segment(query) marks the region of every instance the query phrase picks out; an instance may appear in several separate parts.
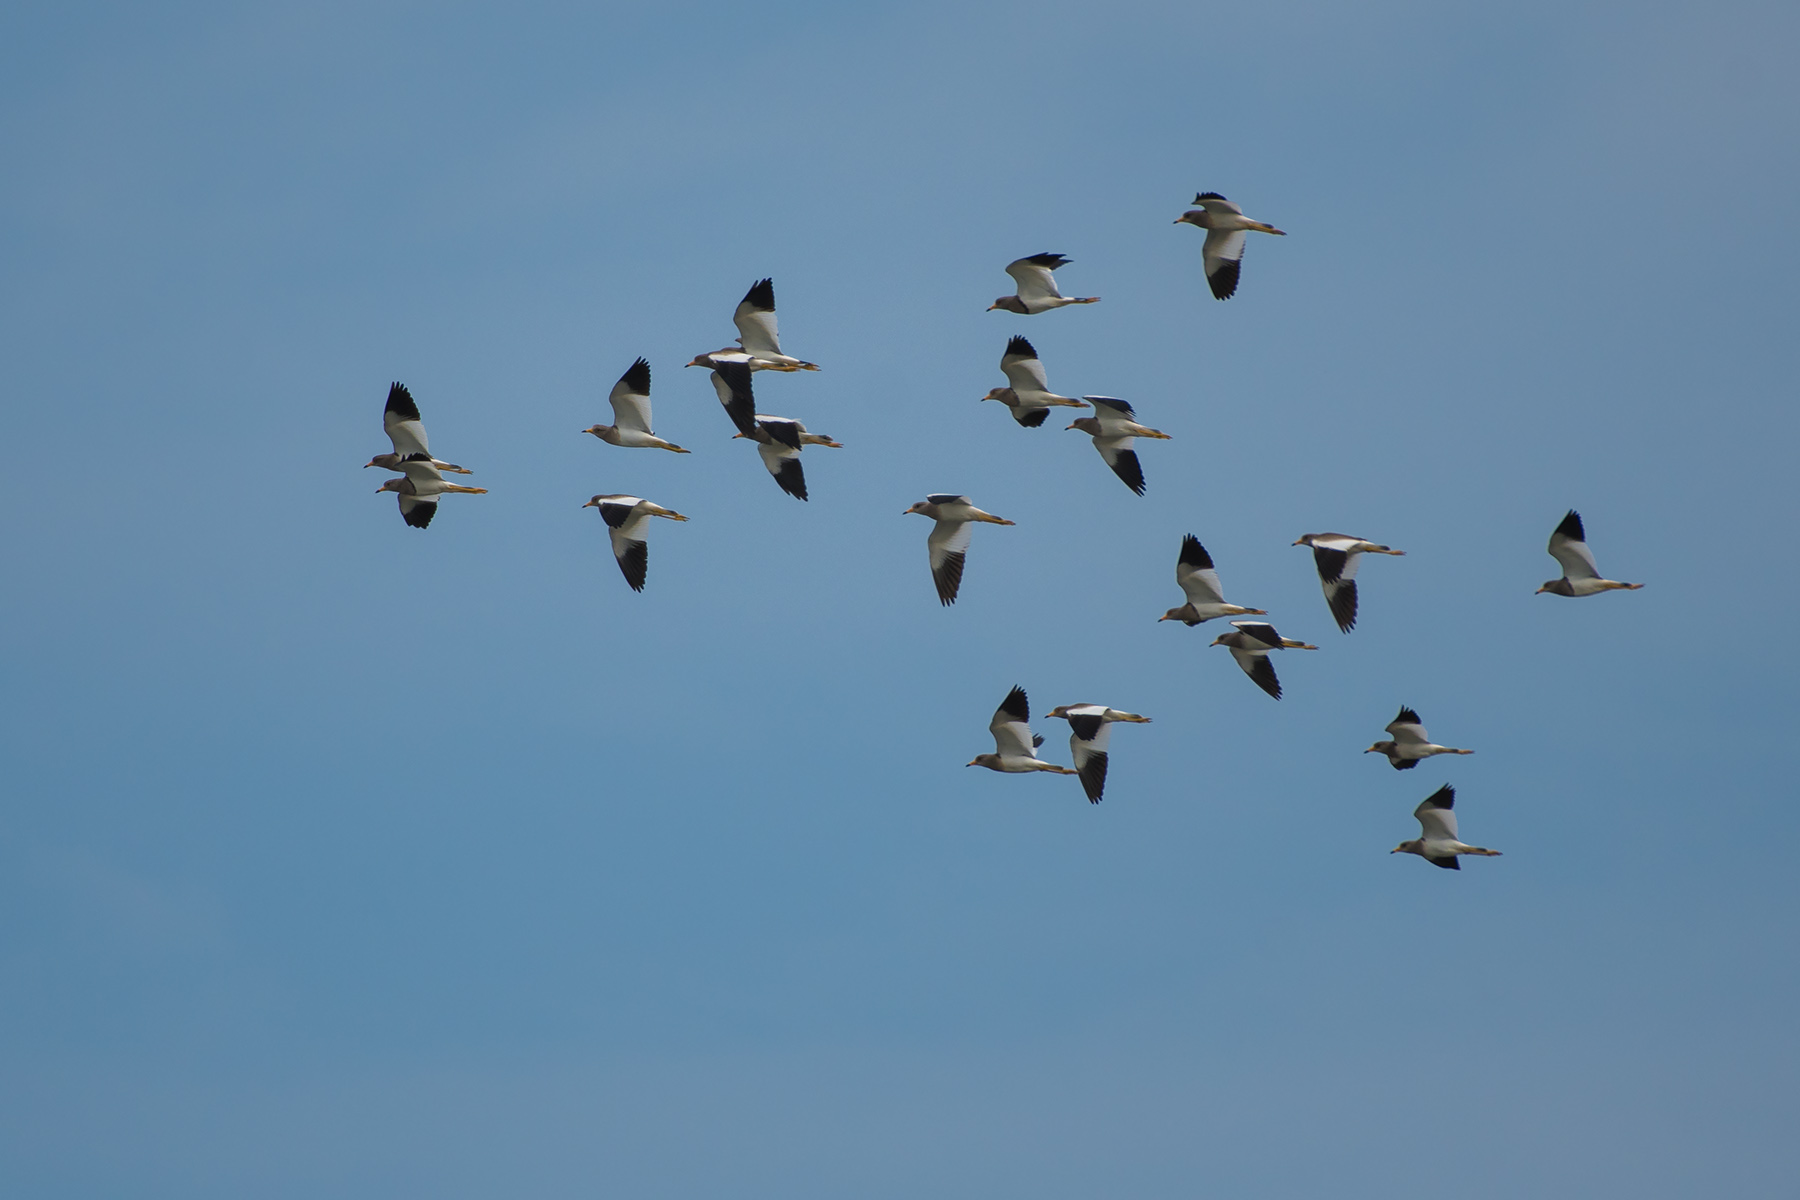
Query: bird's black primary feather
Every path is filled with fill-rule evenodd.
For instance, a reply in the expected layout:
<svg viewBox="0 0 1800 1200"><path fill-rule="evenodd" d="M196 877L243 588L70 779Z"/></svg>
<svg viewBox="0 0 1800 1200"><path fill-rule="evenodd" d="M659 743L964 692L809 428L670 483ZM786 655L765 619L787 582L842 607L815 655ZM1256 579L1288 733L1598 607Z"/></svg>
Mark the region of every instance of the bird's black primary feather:
<svg viewBox="0 0 1800 1200"><path fill-rule="evenodd" d="M939 566L933 570L933 580L941 605L948 606L954 604L957 598L964 569L965 554L956 552L948 552Z"/></svg>
<svg viewBox="0 0 1800 1200"><path fill-rule="evenodd" d="M1461 870L1459 858L1455 856L1440 858L1426 856L1426 861L1439 868L1454 870Z"/></svg>
<svg viewBox="0 0 1800 1200"><path fill-rule="evenodd" d="M1010 718L1023 722L1029 722L1029 710L1027 694L1022 687L1015 685L1009 692L999 706L999 710Z"/></svg>
<svg viewBox="0 0 1800 1200"><path fill-rule="evenodd" d="M636 506L613 501L606 501L597 506L602 518L609 527L614 528L621 527L628 519Z"/></svg>
<svg viewBox="0 0 1800 1200"><path fill-rule="evenodd" d="M1012 409L1014 418L1021 426L1035 428L1044 425L1050 410L1046 408L1035 408L1030 410Z"/></svg>
<svg viewBox="0 0 1800 1200"><path fill-rule="evenodd" d="M1358 603L1356 581L1339 581L1329 598L1331 612L1341 632L1348 633L1355 627Z"/></svg>
<svg viewBox="0 0 1800 1200"><path fill-rule="evenodd" d="M1016 335L1010 338L1004 353L1005 357L1019 357L1033 359L1038 357L1034 348L1027 338Z"/></svg>
<svg viewBox="0 0 1800 1200"><path fill-rule="evenodd" d="M781 462L774 474L774 478L783 491L803 501L808 499L801 463L797 458L791 458Z"/></svg>
<svg viewBox="0 0 1800 1200"><path fill-rule="evenodd" d="M1134 450L1126 449L1118 451L1115 459L1110 465L1115 474L1137 495L1142 496L1145 491L1145 480L1139 460Z"/></svg>
<svg viewBox="0 0 1800 1200"><path fill-rule="evenodd" d="M1061 254L1045 252L1040 254L1029 256L1024 260L1030 264L1054 270L1072 260Z"/></svg>
<svg viewBox="0 0 1800 1200"><path fill-rule="evenodd" d="M1192 533L1184 536L1178 563L1185 566L1201 569L1214 569L1214 563L1208 552L1199 540Z"/></svg>
<svg viewBox="0 0 1800 1200"><path fill-rule="evenodd" d="M1394 769L1399 770L1406 770L1411 769L1417 766L1420 760L1414 759L1402 759L1390 758L1389 760Z"/></svg>
<svg viewBox="0 0 1800 1200"><path fill-rule="evenodd" d="M1199 204L1207 200L1227 201L1227 198L1215 192L1203 192L1196 195L1194 203Z"/></svg>
<svg viewBox="0 0 1800 1200"><path fill-rule="evenodd" d="M625 384L632 393L642 395L650 394L651 380L650 366L644 358L639 356L620 378L619 382Z"/></svg>
<svg viewBox="0 0 1800 1200"><path fill-rule="evenodd" d="M1274 699L1279 700L1282 696L1282 690L1271 661L1266 655L1257 657L1249 672L1251 679Z"/></svg>
<svg viewBox="0 0 1800 1200"><path fill-rule="evenodd" d="M1078 777L1090 802L1096 804L1102 801L1109 756L1103 752L1091 753L1078 769Z"/></svg>
<svg viewBox="0 0 1800 1200"><path fill-rule="evenodd" d="M1317 571L1322 582L1331 583L1339 579L1348 560L1348 552L1315 545L1312 547Z"/></svg>
<svg viewBox="0 0 1800 1200"><path fill-rule="evenodd" d="M1207 277L1208 285L1216 300L1226 300L1234 295L1238 285L1241 271L1241 261L1228 259L1221 260L1212 272Z"/></svg>
<svg viewBox="0 0 1800 1200"><path fill-rule="evenodd" d="M626 543L625 552L617 557L620 569L630 587L635 591L641 592L644 587L647 574L647 546L645 542L632 540Z"/></svg>
<svg viewBox="0 0 1800 1200"><path fill-rule="evenodd" d="M410 510L402 508L401 513L403 519L408 526L421 529L428 527L436 513L438 506L436 501L423 501L415 503Z"/></svg>
<svg viewBox="0 0 1800 1200"><path fill-rule="evenodd" d="M420 414L407 386L395 381L391 385L384 411L398 416L406 420L420 420Z"/></svg>
<svg viewBox="0 0 1800 1200"><path fill-rule="evenodd" d="M1585 535L1582 521L1578 513L1571 508L1559 524L1554 532L1572 540L1585 543Z"/></svg>
<svg viewBox="0 0 1800 1200"><path fill-rule="evenodd" d="M1401 723L1421 724L1421 720L1416 711L1407 706L1402 706L1392 724Z"/></svg>
<svg viewBox="0 0 1800 1200"><path fill-rule="evenodd" d="M1448 810L1453 810L1455 795L1454 788L1450 785L1446 784L1433 794L1424 802L1426 807Z"/></svg>
<svg viewBox="0 0 1800 1200"><path fill-rule="evenodd" d="M760 311L772 311L776 308L771 278L765 278L752 285L742 302Z"/></svg>

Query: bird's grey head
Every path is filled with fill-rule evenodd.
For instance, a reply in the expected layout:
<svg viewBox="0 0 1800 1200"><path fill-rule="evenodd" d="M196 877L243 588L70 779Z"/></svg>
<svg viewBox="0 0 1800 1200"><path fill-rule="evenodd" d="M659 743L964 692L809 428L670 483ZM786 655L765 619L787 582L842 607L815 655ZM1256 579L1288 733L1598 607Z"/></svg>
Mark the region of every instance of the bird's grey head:
<svg viewBox="0 0 1800 1200"><path fill-rule="evenodd" d="M1364 751L1364 753L1375 752L1379 752L1385 754L1391 754L1397 747L1397 743L1393 741L1381 741L1372 745Z"/></svg>
<svg viewBox="0 0 1800 1200"><path fill-rule="evenodd" d="M1080 430L1094 436L1101 436L1100 424L1097 418L1091 417L1082 417L1074 420L1065 430Z"/></svg>
<svg viewBox="0 0 1800 1200"><path fill-rule="evenodd" d="M998 754L986 753L978 756L965 765L966 767L981 766L996 770L1000 770L1000 760Z"/></svg>
<svg viewBox="0 0 1800 1200"><path fill-rule="evenodd" d="M1418 854L1422 854L1422 839L1418 839L1401 843L1389 853L1400 853L1404 852Z"/></svg>
<svg viewBox="0 0 1800 1200"><path fill-rule="evenodd" d="M1016 295L1010 295L997 298L987 311L999 309L1023 315L1029 315L1029 310L1021 299Z"/></svg>
<svg viewBox="0 0 1800 1200"><path fill-rule="evenodd" d="M1210 227L1210 217L1208 213L1203 210L1189 210L1176 219L1174 223L1188 223L1204 229Z"/></svg>
<svg viewBox="0 0 1800 1200"><path fill-rule="evenodd" d="M377 489L378 493L390 491L399 492L407 482L406 478L395 478L384 481Z"/></svg>
<svg viewBox="0 0 1800 1200"><path fill-rule="evenodd" d="M1189 607L1185 605L1167 611L1158 621L1173 620L1180 621L1191 627L1200 623L1191 617Z"/></svg>
<svg viewBox="0 0 1800 1200"><path fill-rule="evenodd" d="M581 431L603 439L606 434L613 432L614 427L597 424Z"/></svg>
<svg viewBox="0 0 1800 1200"><path fill-rule="evenodd" d="M932 516L931 510L932 506L929 502L925 501L915 503L904 512L903 515L917 514L922 515Z"/></svg>
<svg viewBox="0 0 1800 1200"><path fill-rule="evenodd" d="M1566 577L1548 581L1534 594L1541 594L1545 592L1570 597L1574 594L1572 585Z"/></svg>
<svg viewBox="0 0 1800 1200"><path fill-rule="evenodd" d="M987 395L981 398L982 401L995 400L1004 403L1012 402L1016 404L1017 398L1016 392L1011 388L995 387Z"/></svg>

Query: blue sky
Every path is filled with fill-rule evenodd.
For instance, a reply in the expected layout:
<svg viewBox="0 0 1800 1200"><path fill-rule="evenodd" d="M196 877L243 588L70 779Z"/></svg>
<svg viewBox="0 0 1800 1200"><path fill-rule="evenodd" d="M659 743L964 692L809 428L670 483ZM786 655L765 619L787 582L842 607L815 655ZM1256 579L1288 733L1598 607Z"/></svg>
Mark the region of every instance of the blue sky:
<svg viewBox="0 0 1800 1200"><path fill-rule="evenodd" d="M0 1186L29 1197L580 1196L738 1197L1788 1195L1794 1170L1795 970L1793 521L1796 17L1786 5L1278 3L1219 13L1184 5L353 5L26 6L0 17L0 379L8 482L0 839ZM758 380L760 404L846 443L806 454L811 503L781 495L687 359L728 339L731 306L758 277L775 277L785 347L825 370ZM1097 700L1156 718L1117 732L1106 803L1087 806L1073 780L968 771L995 703L1017 682L1035 707ZM1149 494L1130 496L1077 433L1019 429L983 396L1011 333L1032 338L1058 391L1121 395L1174 440L1141 446ZM1263 697L1201 629L1160 624L1184 532L1211 548L1231 596L1323 649L1279 663L1287 698ZM478 472L423 534L403 527L367 461L390 379L412 386L439 454ZM912 501L957 490L1018 525L978 529L959 605L936 604ZM1171 221L1204 188L1291 232L1252 241L1234 300L1206 296L1197 233ZM1366 565L1358 630L1335 633L1298 534L1338 528L1409 550ZM652 361L658 431L694 454L621 451L580 435L638 354ZM626 589L587 496L643 494L693 517L654 528L647 591ZM1454 875L1385 852L1417 831L1411 808L1450 779L1468 839L1506 851ZM1543 542L1568 507L1581 509L1603 570L1648 587L1576 602L1531 593L1556 571ZM1103 303L1029 318L984 312L1017 255L1065 252L1064 288ZM1401 774L1361 753L1403 702L1472 755Z"/></svg>

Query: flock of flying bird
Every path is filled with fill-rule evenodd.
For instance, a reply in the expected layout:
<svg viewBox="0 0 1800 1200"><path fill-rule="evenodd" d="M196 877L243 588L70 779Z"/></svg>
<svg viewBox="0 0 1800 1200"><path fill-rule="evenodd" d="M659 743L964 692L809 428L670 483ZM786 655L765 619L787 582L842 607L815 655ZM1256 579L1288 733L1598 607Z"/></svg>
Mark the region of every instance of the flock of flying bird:
<svg viewBox="0 0 1800 1200"><path fill-rule="evenodd" d="M806 446L842 447L796 419L757 412L752 382L755 372L818 371L818 365L784 354L779 345L772 279L762 279L751 287L735 310L736 344L698 355L686 365L705 367L737 438L751 441L780 489L804 502L808 496L800 455ZM1138 423L1131 404L1108 396L1065 397L1049 391L1045 366L1026 337L1012 336L999 363L1009 385L980 398L1001 402L1021 427L1042 427L1052 407L1092 408L1065 428L1087 432L1105 464L1137 495L1145 494L1145 478L1134 448L1136 438L1167 440L1169 435ZM1031 732L1028 694L1015 685L989 722L996 749L967 763L1005 773L1044 772L1076 776L1091 803L1103 799L1112 724L1150 722L1150 718L1096 704L1059 705L1044 715L1069 722L1073 770L1038 758L1044 738ZM443 473L470 474L469 469L433 458L417 405L406 386L391 384L382 420L393 449L365 464L401 473L377 490L398 493L399 512L408 527L427 528L444 493L484 494L486 489L447 482ZM963 495L933 494L904 511L934 521L927 542L929 567L941 605L956 602L974 524L1014 525L1013 521L985 512ZM1176 221L1206 230L1202 264L1213 296L1221 301L1235 295L1248 231L1282 235L1284 231L1246 217L1237 205L1209 191ZM1329 611L1343 634L1354 629L1359 601L1355 578L1362 554L1402 555L1406 552L1347 534L1307 533L1292 544L1310 547ZM653 516L684 523L688 517L646 499L626 494L601 494L587 500L607 525L613 553L629 587L642 592L649 562L645 534ZM1212 557L1190 533L1181 544L1174 576L1187 601L1158 618L1195 626L1217 618L1267 616L1264 610L1227 603ZM582 430L613 446L690 453L653 433L649 362L639 357L609 392L615 422ZM1572 509L1554 529L1547 548L1564 573L1537 590L1570 598L1644 586L1602 578L1587 544L1580 516ZM1391 852L1416 854L1438 867L1460 870L1459 855L1497 856L1500 852L1459 841L1453 788L1447 783L1416 807L1422 834ZM1071 260L1048 252L1019 259L1005 267L1017 288L988 307L1025 316L1100 300L1061 295L1053 273ZM1319 648L1281 635L1266 621L1232 620L1233 631L1214 638L1258 687L1278 701L1283 692L1269 655L1278 650ZM1415 710L1403 706L1381 740L1364 751L1382 753L1396 770L1411 769L1426 757L1473 752L1432 743Z"/></svg>

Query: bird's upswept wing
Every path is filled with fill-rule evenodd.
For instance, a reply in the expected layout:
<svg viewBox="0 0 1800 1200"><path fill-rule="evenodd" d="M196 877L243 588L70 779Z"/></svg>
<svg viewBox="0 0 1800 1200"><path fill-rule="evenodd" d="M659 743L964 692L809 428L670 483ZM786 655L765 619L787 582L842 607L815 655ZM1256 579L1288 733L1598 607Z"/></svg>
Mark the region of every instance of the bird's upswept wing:
<svg viewBox="0 0 1800 1200"><path fill-rule="evenodd" d="M739 343L746 352L754 356L782 356L779 345L772 279L765 278L752 286L734 312L733 321L739 332Z"/></svg>
<svg viewBox="0 0 1800 1200"><path fill-rule="evenodd" d="M650 368L648 362L640 356L626 371L615 384L608 396L615 415L614 425L621 430L632 430L646 434L652 433L650 394Z"/></svg>
<svg viewBox="0 0 1800 1200"><path fill-rule="evenodd" d="M1415 810L1414 814L1421 824L1423 838L1427 841L1458 841L1457 819L1453 809L1456 790L1447 783L1421 803Z"/></svg>
<svg viewBox="0 0 1800 1200"><path fill-rule="evenodd" d="M1027 695L1021 687L1014 686L994 714L989 727L996 744L996 753L1003 758L1012 757L1036 758L1035 749L1041 741L1033 738L1029 728L1029 709Z"/></svg>
<svg viewBox="0 0 1800 1200"><path fill-rule="evenodd" d="M1392 735L1395 742L1402 745L1409 744L1423 745L1429 743L1429 737L1416 712L1408 707L1402 706L1396 718L1385 727L1387 732Z"/></svg>
<svg viewBox="0 0 1800 1200"><path fill-rule="evenodd" d="M391 441L394 453L403 459L413 455L423 455L430 458L426 434L417 406L407 386L395 381L390 388L383 415L384 430Z"/></svg>
<svg viewBox="0 0 1800 1200"><path fill-rule="evenodd" d="M1593 555L1586 542L1584 528L1579 514L1574 510L1570 510L1552 534L1548 544L1548 552L1562 566L1565 577L1573 581L1600 577Z"/></svg>
<svg viewBox="0 0 1800 1200"><path fill-rule="evenodd" d="M1011 387L1017 392L1048 392L1047 378L1043 365L1031 343L1023 336L1013 336L1009 341L1000 363Z"/></svg>
<svg viewBox="0 0 1800 1200"><path fill-rule="evenodd" d="M1222 587L1210 555L1194 535L1189 534L1184 536L1175 574L1176 580L1189 602L1197 606L1223 603Z"/></svg>

